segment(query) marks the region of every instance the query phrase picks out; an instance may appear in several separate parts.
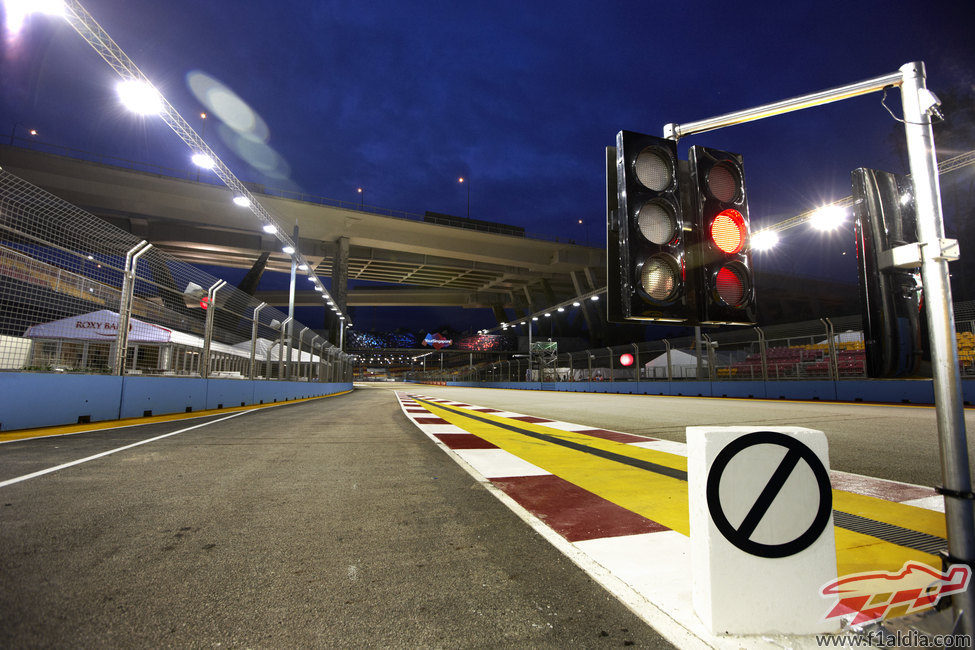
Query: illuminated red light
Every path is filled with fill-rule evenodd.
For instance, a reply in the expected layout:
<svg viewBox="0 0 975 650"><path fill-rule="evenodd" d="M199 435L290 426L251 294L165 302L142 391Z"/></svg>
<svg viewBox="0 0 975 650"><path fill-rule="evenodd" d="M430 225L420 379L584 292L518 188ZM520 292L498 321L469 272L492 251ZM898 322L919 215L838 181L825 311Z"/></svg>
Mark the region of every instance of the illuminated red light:
<svg viewBox="0 0 975 650"><path fill-rule="evenodd" d="M200 307L205 310L208 309L209 301L209 297L205 297L200 300Z"/></svg>
<svg viewBox="0 0 975 650"><path fill-rule="evenodd" d="M726 209L719 213L712 222L710 233L712 240L719 249L728 255L737 253L743 248L746 236L746 230L744 218L741 213L733 209Z"/></svg>
<svg viewBox="0 0 975 650"><path fill-rule="evenodd" d="M745 302L746 294L746 288L745 283L741 276L731 268L725 266L720 269L716 276L716 290L720 299L728 305L734 307L739 307Z"/></svg>
<svg viewBox="0 0 975 650"><path fill-rule="evenodd" d="M626 367L631 366L634 362L634 356L628 353L625 353L620 356L619 361L622 366Z"/></svg>

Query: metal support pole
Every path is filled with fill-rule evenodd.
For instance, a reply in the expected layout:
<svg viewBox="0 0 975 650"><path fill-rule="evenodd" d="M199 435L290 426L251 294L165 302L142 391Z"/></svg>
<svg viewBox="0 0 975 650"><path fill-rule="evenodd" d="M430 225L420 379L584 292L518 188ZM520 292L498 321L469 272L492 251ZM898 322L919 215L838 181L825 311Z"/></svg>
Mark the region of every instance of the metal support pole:
<svg viewBox="0 0 975 650"><path fill-rule="evenodd" d="M290 256L291 260L289 294L288 320L284 322L288 323L287 332L287 359L285 369L285 375L287 379L291 379L291 354L293 341L294 313L296 274L298 262L299 232L298 225L296 221L293 231L294 249L296 250ZM299 356L299 371L300 369L300 354Z"/></svg>
<svg viewBox="0 0 975 650"><path fill-rule="evenodd" d="M267 306L267 302L261 302L254 310L252 318L252 332L250 354L249 379L255 379L256 361L256 344L258 336L259 318L259 314L262 309Z"/></svg>
<svg viewBox="0 0 975 650"><path fill-rule="evenodd" d="M282 381L285 377L285 364L286 362L284 358L285 350L285 336L289 329L289 324L293 321L293 317L289 316L280 326L280 330L278 348L278 364L278 379ZM288 353L290 356L290 343L288 346ZM291 362L289 358L287 362Z"/></svg>
<svg viewBox="0 0 975 650"><path fill-rule="evenodd" d="M310 329L309 327L304 327L300 332L298 336L298 375L297 379L300 380L304 377L302 369L302 362L301 358L302 354L302 346L304 333ZM309 377L310 375L310 363L311 365L310 352L309 354Z"/></svg>
<svg viewBox="0 0 975 650"><path fill-rule="evenodd" d="M761 373L763 382L768 382L767 361L767 342L763 330L757 326L753 328L757 333L759 338L759 342L761 366Z"/></svg>
<svg viewBox="0 0 975 650"><path fill-rule="evenodd" d="M608 361L610 378L610 382L615 382L614 372L613 357L613 352L611 347L607 347Z"/></svg>
<svg viewBox="0 0 975 650"><path fill-rule="evenodd" d="M135 271L137 259L152 246L143 240L127 252L126 256L120 300L118 325L115 348L115 357L113 361L113 374L119 376L124 374L133 295L136 275Z"/></svg>
<svg viewBox="0 0 975 650"><path fill-rule="evenodd" d="M915 61L899 68L903 76L901 91L909 162L917 211L917 234L922 253L921 271L924 290L940 447L949 555L971 567L975 557L975 513L971 496L972 485L965 426L948 263L948 258L942 250L944 227L935 146L931 124L931 114L937 107L934 97L926 88L924 64ZM975 588L952 596L953 611L961 623L961 633L975 637Z"/></svg>
<svg viewBox="0 0 975 650"><path fill-rule="evenodd" d="M667 381L670 382L672 381L671 348L671 346L668 339L664 339L664 342L666 350L666 367Z"/></svg>
<svg viewBox="0 0 975 650"><path fill-rule="evenodd" d="M320 373L320 348L319 351L319 367L316 369L314 360L315 356L315 342L321 338L319 335L315 334L311 340L310 345L309 372L309 382L313 381L313 379L319 382L321 378Z"/></svg>
<svg viewBox="0 0 975 650"><path fill-rule="evenodd" d="M338 347L340 352L344 350L344 336L345 326L344 321L340 317L339 324L339 345Z"/></svg>
<svg viewBox="0 0 975 650"><path fill-rule="evenodd" d="M886 75L827 90L821 91L707 119L683 124L667 124L664 128L664 137L674 139L738 124L744 123L825 104L879 91L887 87L900 85L903 77L901 73L891 73Z"/></svg>
<svg viewBox="0 0 975 650"><path fill-rule="evenodd" d="M637 385L637 392L639 392L640 372L641 367L639 361L639 346L635 343L631 343L634 351L633 355L635 372Z"/></svg>
<svg viewBox="0 0 975 650"><path fill-rule="evenodd" d="M213 324L216 310L216 295L219 290L228 283L223 280L219 280L208 289L207 298L207 310L205 322L203 349L201 355L201 376L205 379L209 377L211 366L210 352L212 339Z"/></svg>
<svg viewBox="0 0 975 650"><path fill-rule="evenodd" d="M821 320L824 324L826 328L827 346L829 357L830 357L828 366L830 379L838 381L839 379L838 356L835 338L835 331L831 322L828 318L822 318Z"/></svg>

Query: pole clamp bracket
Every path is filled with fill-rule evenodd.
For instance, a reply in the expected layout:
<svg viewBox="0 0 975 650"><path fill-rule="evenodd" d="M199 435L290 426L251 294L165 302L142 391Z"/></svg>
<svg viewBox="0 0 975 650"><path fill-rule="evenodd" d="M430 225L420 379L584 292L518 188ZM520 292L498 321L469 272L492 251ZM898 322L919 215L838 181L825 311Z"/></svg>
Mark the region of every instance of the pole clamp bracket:
<svg viewBox="0 0 975 650"><path fill-rule="evenodd" d="M934 489L940 495L952 498L960 499L975 500L975 492L969 491L958 491L947 488L943 486L935 486Z"/></svg>

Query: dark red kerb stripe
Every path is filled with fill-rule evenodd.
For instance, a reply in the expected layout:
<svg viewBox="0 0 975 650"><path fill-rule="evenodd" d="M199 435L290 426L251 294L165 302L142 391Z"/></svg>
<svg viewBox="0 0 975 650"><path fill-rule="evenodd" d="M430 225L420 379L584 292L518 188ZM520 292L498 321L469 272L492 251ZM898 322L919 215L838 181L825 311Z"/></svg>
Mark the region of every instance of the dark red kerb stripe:
<svg viewBox="0 0 975 650"><path fill-rule="evenodd" d="M435 434L435 437L439 439L451 449L497 449L497 446L477 436L467 433L448 433L446 434Z"/></svg>
<svg viewBox="0 0 975 650"><path fill-rule="evenodd" d="M493 483L570 542L626 535L657 532L668 530L665 526L634 513L554 475L491 479Z"/></svg>

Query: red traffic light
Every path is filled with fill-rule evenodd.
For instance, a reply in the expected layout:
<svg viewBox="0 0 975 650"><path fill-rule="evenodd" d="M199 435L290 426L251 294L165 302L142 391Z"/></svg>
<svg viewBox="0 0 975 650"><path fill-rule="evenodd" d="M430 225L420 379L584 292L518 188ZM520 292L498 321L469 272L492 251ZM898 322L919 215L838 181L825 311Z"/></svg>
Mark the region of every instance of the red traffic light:
<svg viewBox="0 0 975 650"><path fill-rule="evenodd" d="M711 224L710 235L713 242L720 250L729 255L737 254L744 247L746 236L746 227L744 218L741 213L733 209L725 209L716 215Z"/></svg>
<svg viewBox="0 0 975 650"><path fill-rule="evenodd" d="M634 363L634 359L633 354L625 353L620 356L619 361L622 366L626 367L630 366Z"/></svg>

